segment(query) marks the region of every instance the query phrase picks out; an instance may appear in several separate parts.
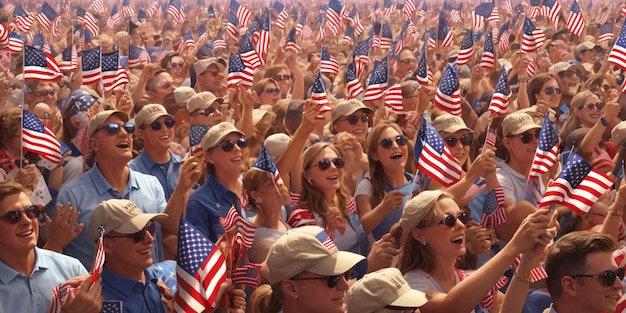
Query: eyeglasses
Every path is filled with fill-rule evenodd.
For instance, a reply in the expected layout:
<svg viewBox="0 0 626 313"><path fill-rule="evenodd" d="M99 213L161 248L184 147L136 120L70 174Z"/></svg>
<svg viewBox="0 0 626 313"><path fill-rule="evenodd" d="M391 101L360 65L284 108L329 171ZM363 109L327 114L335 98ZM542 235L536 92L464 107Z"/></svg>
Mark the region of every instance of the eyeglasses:
<svg viewBox="0 0 626 313"><path fill-rule="evenodd" d="M356 125L360 119L363 123L367 123L369 118L368 117L366 113L363 113L363 114L359 116L357 115L351 115L346 117L339 120L337 121L342 121L346 120L352 125Z"/></svg>
<svg viewBox="0 0 626 313"><path fill-rule="evenodd" d="M594 108L598 110L598 111L602 111L604 107L604 104L600 102L596 102L598 103L592 103L582 106L582 108L584 108L590 111L594 109Z"/></svg>
<svg viewBox="0 0 626 313"><path fill-rule="evenodd" d="M171 63L170 66L172 69L179 67L182 68L184 66L184 62L179 62L177 63Z"/></svg>
<svg viewBox="0 0 626 313"><path fill-rule="evenodd" d="M569 276L575 278L579 277L583 277L600 278L600 280L603 286L608 287L612 286L615 282L618 277L621 280L623 280L625 274L625 270L624 268L620 268L614 271L608 270L596 275L589 275L581 274L571 275Z"/></svg>
<svg viewBox="0 0 626 313"><path fill-rule="evenodd" d="M313 277L301 278L295 277L290 280L296 281L313 280L326 280L327 286L330 288L335 288L340 282L342 275L346 281L350 279L351 271L349 271L345 273L340 275L327 276L319 277Z"/></svg>
<svg viewBox="0 0 626 313"><path fill-rule="evenodd" d="M53 90L42 90L34 92L37 96L42 97L55 95L54 94L57 92Z"/></svg>
<svg viewBox="0 0 626 313"><path fill-rule="evenodd" d="M382 139L379 143L382 147L386 149L390 149L392 146L394 141L396 142L398 146L403 146L407 145L407 141L408 141L407 137L403 135L398 135L395 139L391 138L386 138Z"/></svg>
<svg viewBox="0 0 626 313"><path fill-rule="evenodd" d="M409 64L418 62L415 60L417 59L402 59L404 60L400 60L399 62L405 64Z"/></svg>
<svg viewBox="0 0 626 313"><path fill-rule="evenodd" d="M203 110L200 110L199 113L204 116L207 117L211 115L217 110L219 111L219 109L217 107L211 106Z"/></svg>
<svg viewBox="0 0 626 313"><path fill-rule="evenodd" d="M286 75L287 74L283 75L277 75L272 78L276 81L291 80L291 75Z"/></svg>
<svg viewBox="0 0 626 313"><path fill-rule="evenodd" d="M222 141L219 145L221 149L225 152L229 152L233 151L235 144L240 148L245 148L249 145L247 141L244 137L240 137L240 138L235 141L237 142L231 141L233 140Z"/></svg>
<svg viewBox="0 0 626 313"><path fill-rule="evenodd" d="M561 89L557 87L558 88L553 87L549 87L545 89L544 88L544 93L549 96L555 94L561 94Z"/></svg>
<svg viewBox="0 0 626 313"><path fill-rule="evenodd" d="M280 94L280 89L278 88L269 88L265 90L265 94L266 93L270 95L274 94L272 93Z"/></svg>
<svg viewBox="0 0 626 313"><path fill-rule="evenodd" d="M173 118L169 117L167 117L162 123L158 121L155 121L153 122L149 125L152 130L157 131L161 129L163 124L166 128L170 129L174 127L175 125L175 121ZM147 125L143 125L142 128L148 127L147 126Z"/></svg>
<svg viewBox="0 0 626 313"><path fill-rule="evenodd" d="M571 78L577 74L575 73L570 71L566 71L565 70L564 75L567 78Z"/></svg>
<svg viewBox="0 0 626 313"><path fill-rule="evenodd" d="M96 132L104 129L108 134L113 135L117 135L123 127L128 134L134 133L135 129L135 124L131 122L127 122L124 124L120 124L112 122L104 126L97 129L96 128Z"/></svg>
<svg viewBox="0 0 626 313"><path fill-rule="evenodd" d="M332 162L337 169L342 169L345 165L345 161L342 157L338 157L331 160L327 159L323 159L321 160L316 164L306 169L309 169L315 166L319 167L320 170L324 171L330 168L331 162Z"/></svg>
<svg viewBox="0 0 626 313"><path fill-rule="evenodd" d="M469 214L466 212L461 212L458 216L454 216L452 215L446 214L443 220L439 220L431 225L442 225L442 224L449 228L455 227L457 218L462 224L466 225L469 221Z"/></svg>
<svg viewBox="0 0 626 313"><path fill-rule="evenodd" d="M473 136L470 134L463 134L462 136L458 137L452 136L445 138L446 143L448 144L449 148L454 148L459 141L460 141L463 146L470 146L473 142Z"/></svg>
<svg viewBox="0 0 626 313"><path fill-rule="evenodd" d="M611 88L615 88L614 87L607 84L605 84L600 87L606 92Z"/></svg>
<svg viewBox="0 0 626 313"><path fill-rule="evenodd" d="M212 76L215 77L219 75L221 73L218 71L206 71L200 74L200 76L202 76L205 74L208 73Z"/></svg>
<svg viewBox="0 0 626 313"><path fill-rule="evenodd" d="M16 224L20 222L21 218L24 212L29 219L38 218L41 212L40 211L39 207L36 205L31 205L20 211L17 210L11 211L6 212L3 216L0 216L0 219L7 221L10 224Z"/></svg>
<svg viewBox="0 0 626 313"><path fill-rule="evenodd" d="M132 234L116 235L108 235L104 237L109 238L128 238L132 239L135 243L139 243L144 241L146 235L146 231L148 231L152 237L153 236L154 236L156 232L156 223L152 221L150 221L143 229L137 232Z"/></svg>
<svg viewBox="0 0 626 313"><path fill-rule="evenodd" d="M539 139L540 132L539 128L533 135L533 133L525 132L518 135L511 135L506 137L520 137L522 143L527 144L531 142L533 137L533 136L537 139Z"/></svg>

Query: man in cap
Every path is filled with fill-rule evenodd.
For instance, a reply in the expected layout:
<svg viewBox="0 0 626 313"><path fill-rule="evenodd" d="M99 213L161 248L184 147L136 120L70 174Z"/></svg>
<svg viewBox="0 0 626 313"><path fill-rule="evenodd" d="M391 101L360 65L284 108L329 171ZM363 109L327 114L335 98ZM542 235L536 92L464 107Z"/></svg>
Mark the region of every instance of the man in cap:
<svg viewBox="0 0 626 313"><path fill-rule="evenodd" d="M336 134L344 131L354 135L364 148L369 125L369 120L374 111L366 106L360 101L356 99L351 99L338 102L335 108L332 112L330 125L329 125L331 133Z"/></svg>
<svg viewBox="0 0 626 313"><path fill-rule="evenodd" d="M596 51L595 53L594 49L596 45L590 41L584 41L576 46L574 50L574 55L576 60L583 65L588 72L592 73L593 65L595 61L595 57Z"/></svg>
<svg viewBox="0 0 626 313"><path fill-rule="evenodd" d="M546 49L548 53L549 59L550 59L552 63L557 63L563 60L561 58L564 52L567 52L567 46L563 40L557 39L556 39L547 44Z"/></svg>
<svg viewBox="0 0 626 313"><path fill-rule="evenodd" d="M202 59L196 62L193 66L196 75L196 79L194 89L198 92L208 91L214 94L218 97L223 98L228 95L228 89L226 88L225 73L227 65L226 61L220 58L211 57L213 58Z"/></svg>
<svg viewBox="0 0 626 313"><path fill-rule="evenodd" d="M571 64L567 62L559 62L549 67L549 72L555 76L561 90L561 102L570 105L572 99L578 92L581 82L585 80L586 69L581 64Z"/></svg>
<svg viewBox="0 0 626 313"><path fill-rule="evenodd" d="M189 122L193 125L204 125L211 127L223 121L224 117L221 106L224 101L223 99L218 97L211 92L203 91L192 96L188 101L186 107L189 114Z"/></svg>
<svg viewBox="0 0 626 313"><path fill-rule="evenodd" d="M133 139L131 135L134 131L135 125L129 122L128 116L123 111L109 110L98 113L90 120L87 130L89 141L89 145L93 152L96 162L89 171L65 185L59 193L58 199L60 203L71 203L81 214L78 222L83 223L89 228L88 221L95 207L102 201L112 199L129 199L138 205L143 212L152 213L168 213L169 219L162 221L163 234L158 230L154 258L159 261L165 258L162 242L166 237L177 235L179 218L185 210L190 188L195 184L201 172L195 160L190 159L192 166L183 164L178 185L169 201L166 201L163 189L157 178L130 169L127 164L132 158ZM86 266L90 265L93 259L94 243L84 230L80 235L69 243L64 249L64 253L77 258Z"/></svg>

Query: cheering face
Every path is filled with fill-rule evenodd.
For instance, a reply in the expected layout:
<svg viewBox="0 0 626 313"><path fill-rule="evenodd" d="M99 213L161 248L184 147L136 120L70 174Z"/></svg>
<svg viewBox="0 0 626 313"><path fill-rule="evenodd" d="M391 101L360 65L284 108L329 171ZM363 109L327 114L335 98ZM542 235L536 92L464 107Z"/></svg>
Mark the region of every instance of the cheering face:
<svg viewBox="0 0 626 313"><path fill-rule="evenodd" d="M281 90L281 94L286 94L290 91L292 82L291 76L287 71L283 69L274 77L273 78L278 82L280 90Z"/></svg>
<svg viewBox="0 0 626 313"><path fill-rule="evenodd" d="M150 124L145 124L137 129L137 136L143 140L145 148L152 149L157 149L160 151L167 151L170 147L170 145L174 137L174 127L175 123L172 117L168 116L162 116Z"/></svg>
<svg viewBox="0 0 626 313"><path fill-rule="evenodd" d="M438 260L453 259L466 253L465 241L466 225L467 220L463 221L462 211L454 200L450 198L443 198L437 201L439 207L441 211L436 211L433 219L427 227L414 231L413 235L415 239L421 242L425 242L432 252L435 258L435 263Z"/></svg>
<svg viewBox="0 0 626 313"><path fill-rule="evenodd" d="M131 134L127 132L124 126L125 124L120 117L116 115L112 115L97 129L95 135L89 139L90 144L96 155L98 160L101 160L105 162L112 162L116 163L121 162L126 163L132 159L132 150L133 140ZM118 128L117 133L108 131L114 129L110 127L110 124L117 124Z"/></svg>
<svg viewBox="0 0 626 313"><path fill-rule="evenodd" d="M3 234L0 240L0 253L6 256L8 252L14 254L18 252L21 256L23 252L33 250L37 243L39 227L37 218L28 216L33 213L30 211L24 211L33 204L25 193L19 193L5 197L0 203L0 232Z"/></svg>
<svg viewBox="0 0 626 313"><path fill-rule="evenodd" d="M57 94L55 89L51 83L40 83L37 88L33 91L27 93L25 97L26 97L26 101L31 107L38 103L42 102L48 104L51 108L56 104L57 98Z"/></svg>
<svg viewBox="0 0 626 313"><path fill-rule="evenodd" d="M343 275L340 275L339 280L337 285L331 288L324 276L308 272L304 272L296 276L300 279L310 278L306 280L295 280L291 281L298 294L298 301L296 301L299 306L298 312L317 313L341 313L345 312L345 296L349 286ZM319 279L311 279L313 278L321 278Z"/></svg>
<svg viewBox="0 0 626 313"><path fill-rule="evenodd" d="M366 136L368 127L368 117L365 110L360 109L349 115L342 116L335 121L333 126L336 132L346 132L354 135L360 143L364 144L366 140Z"/></svg>
<svg viewBox="0 0 626 313"><path fill-rule="evenodd" d="M256 203L257 207L262 210L271 210L274 212L280 212L282 206L290 203L291 201L288 190L284 184L280 186L275 186L272 176L268 172L265 182L254 193L253 197L256 196L260 201ZM272 214L269 212L264 212L267 214Z"/></svg>
<svg viewBox="0 0 626 313"><path fill-rule="evenodd" d="M152 247L154 243L156 235L156 223L150 222L141 230L134 234L124 234L113 232L105 235L104 247L107 261L113 268L109 268L118 274L123 275L127 272L132 273L141 272L153 264L152 251Z"/></svg>
<svg viewBox="0 0 626 313"><path fill-rule="evenodd" d="M540 128L535 128L537 129L532 129L519 134L514 135L510 135L502 139L503 144L507 150L512 160L515 160L524 164L532 164L533 159L537 148Z"/></svg>
<svg viewBox="0 0 626 313"><path fill-rule="evenodd" d="M240 139L246 139L237 133L231 133L223 139L216 147L209 149L207 153L205 153L205 161L214 165L217 173L225 175L239 175L244 169L245 161L249 154L249 150L247 147L247 141L244 145Z"/></svg>
<svg viewBox="0 0 626 313"><path fill-rule="evenodd" d="M472 134L466 130L460 130L454 133L450 133L442 132L441 135L449 147L451 152L459 162L461 164L465 164L468 158L473 138Z"/></svg>
<svg viewBox="0 0 626 313"><path fill-rule="evenodd" d="M561 103L561 90L559 85L557 81L552 79L543 84L542 88L538 94L536 94L536 99L544 101L548 107L553 108L558 108Z"/></svg>
<svg viewBox="0 0 626 313"><path fill-rule="evenodd" d="M164 97L168 94L173 92L175 88L173 80L169 73L164 72L157 75L157 82L154 90L147 92L152 102L162 104Z"/></svg>
<svg viewBox="0 0 626 313"><path fill-rule="evenodd" d="M260 104L268 104L274 106L281 98L281 90L277 85L272 82L268 82L264 87L260 95L258 95Z"/></svg>
<svg viewBox="0 0 626 313"><path fill-rule="evenodd" d="M197 125L206 125L210 127L218 124L223 121L224 115L221 109L219 101L215 101L205 109L195 110L190 116L190 123Z"/></svg>
<svg viewBox="0 0 626 313"><path fill-rule="evenodd" d="M414 72L417 68L417 59L412 55L411 51L407 50L403 50L400 54L398 58L397 72L400 74L405 75L409 72Z"/></svg>
<svg viewBox="0 0 626 313"><path fill-rule="evenodd" d="M215 93L221 89L224 82L225 74L224 76L225 68L220 62L214 63L208 66L204 72L198 74L197 81L203 91L209 91Z"/></svg>
<svg viewBox="0 0 626 313"><path fill-rule="evenodd" d="M184 65L184 61L181 57L177 56L173 56L175 57L172 57L168 66L168 72L172 77L177 78L181 77L182 75L182 70Z"/></svg>
<svg viewBox="0 0 626 313"><path fill-rule="evenodd" d="M597 96L591 94L585 101L583 105L577 108L574 113L579 119L583 127L593 127L600 118L602 116L604 105Z"/></svg>
<svg viewBox="0 0 626 313"><path fill-rule="evenodd" d="M573 278L566 276L563 281L571 282L572 286L566 286L563 291L573 298L580 312L614 312L618 301L621 297L624 284L619 278L608 286L604 285L602 279L597 277L581 277ZM580 272L572 273L578 275L597 275L607 271L615 271L618 267L614 260L611 252L594 252L587 255L585 261L585 265ZM562 286L566 283L562 281Z"/></svg>
<svg viewBox="0 0 626 313"><path fill-rule="evenodd" d="M305 169L305 178L310 181L312 185L319 189L322 193L328 196L336 194L334 193L341 188L341 184L343 177L343 165L342 163L343 159L339 159L339 157L335 151L328 147L321 150L321 151L308 168Z"/></svg>
<svg viewBox="0 0 626 313"><path fill-rule="evenodd" d="M391 127L388 127L381 132L377 142L376 152L372 157L381 163L386 173L399 171L403 172L408 158L408 147L406 139L398 131Z"/></svg>

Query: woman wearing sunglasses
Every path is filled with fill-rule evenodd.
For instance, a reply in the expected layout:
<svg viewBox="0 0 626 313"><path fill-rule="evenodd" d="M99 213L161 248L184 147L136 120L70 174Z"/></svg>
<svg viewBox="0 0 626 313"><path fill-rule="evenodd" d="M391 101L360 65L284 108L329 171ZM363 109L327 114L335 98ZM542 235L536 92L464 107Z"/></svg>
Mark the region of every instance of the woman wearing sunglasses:
<svg viewBox="0 0 626 313"><path fill-rule="evenodd" d="M598 96L604 103L611 101L616 97L619 92L616 87L617 83L615 82L615 78L613 74L607 73L598 73L590 76L588 80L582 86L583 90L588 90L592 92Z"/></svg>
<svg viewBox="0 0 626 313"><path fill-rule="evenodd" d="M527 93L530 106L535 106L542 105L555 112L557 119L565 112L561 109L562 101L562 92L557 79L554 75L547 73L539 73L532 77L528 82Z"/></svg>
<svg viewBox="0 0 626 313"><path fill-rule="evenodd" d="M264 78L271 78L276 81L280 89L281 99L291 98L296 99L303 99L304 78L304 74L302 70L298 65L296 55L287 55L285 59L285 64L274 64L268 67L265 72Z"/></svg>
<svg viewBox="0 0 626 313"><path fill-rule="evenodd" d="M559 137L564 141L568 135L572 133L574 130L582 127L589 128L593 127L603 115L604 109L604 102L601 101L597 95L590 91L584 91L579 93L573 98L570 106L571 110L562 126L560 128L559 133Z"/></svg>
<svg viewBox="0 0 626 313"><path fill-rule="evenodd" d="M254 84L252 88L257 94L257 103L255 104L255 108L258 108L262 105L267 105L274 106L281 98L281 90L279 87L278 82L271 78L263 78Z"/></svg>
<svg viewBox="0 0 626 313"><path fill-rule="evenodd" d="M540 210L528 216L505 247L474 273L470 275L454 267L457 257L464 255L466 251L465 242L466 225L470 216L460 209L453 197L449 194L438 190L428 190L421 193L406 203L400 222L398 238L401 243L401 251L399 268L411 288L425 292L432 298L419 309L421 313L440 312L481 312L499 308L499 312L521 312L530 281L530 271L535 263L542 258L544 249L556 233L555 221L557 214L547 215L547 209ZM494 286L504 271L521 252L522 258L505 297Z"/></svg>
<svg viewBox="0 0 626 313"><path fill-rule="evenodd" d="M169 73L173 80L175 86L179 86L187 77L189 73L189 68L192 62L187 62L177 53L169 53L160 61L160 66Z"/></svg>
<svg viewBox="0 0 626 313"><path fill-rule="evenodd" d="M344 131L353 134L361 144L363 146L365 146L368 128L371 124L370 121L374 111L357 99L351 99L349 100L343 100L338 102L332 112L331 119L329 126L331 133L336 134Z"/></svg>

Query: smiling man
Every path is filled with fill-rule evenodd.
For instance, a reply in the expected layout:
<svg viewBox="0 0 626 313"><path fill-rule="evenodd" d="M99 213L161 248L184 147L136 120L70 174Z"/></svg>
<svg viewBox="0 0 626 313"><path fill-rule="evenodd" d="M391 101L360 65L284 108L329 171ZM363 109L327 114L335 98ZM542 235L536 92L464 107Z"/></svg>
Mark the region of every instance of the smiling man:
<svg viewBox="0 0 626 313"><path fill-rule="evenodd" d="M362 103L360 100L352 99L338 102L331 116L330 131L334 134L344 131L354 135L364 148L365 147L366 137L368 130L370 117L372 117L373 111Z"/></svg>

